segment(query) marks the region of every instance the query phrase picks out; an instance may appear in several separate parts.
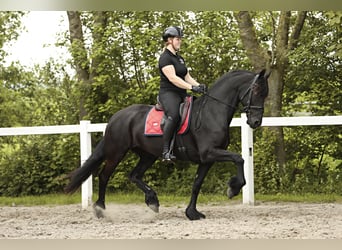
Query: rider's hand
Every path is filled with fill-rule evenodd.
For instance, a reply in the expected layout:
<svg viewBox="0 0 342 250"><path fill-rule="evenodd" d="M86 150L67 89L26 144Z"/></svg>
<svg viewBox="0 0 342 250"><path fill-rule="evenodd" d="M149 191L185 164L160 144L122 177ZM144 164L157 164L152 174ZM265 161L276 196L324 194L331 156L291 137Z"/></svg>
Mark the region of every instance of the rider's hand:
<svg viewBox="0 0 342 250"><path fill-rule="evenodd" d="M192 89L191 90L196 93L201 93L203 94L207 92L207 86L205 84L201 84L197 86L192 86Z"/></svg>

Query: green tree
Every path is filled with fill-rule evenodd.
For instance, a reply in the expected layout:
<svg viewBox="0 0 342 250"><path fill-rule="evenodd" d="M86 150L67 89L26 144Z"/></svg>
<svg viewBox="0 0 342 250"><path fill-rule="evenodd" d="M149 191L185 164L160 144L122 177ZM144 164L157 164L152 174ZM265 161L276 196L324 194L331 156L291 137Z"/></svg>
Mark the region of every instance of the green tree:
<svg viewBox="0 0 342 250"><path fill-rule="evenodd" d="M339 47L341 36L341 12L308 12L306 25L303 29L303 37L297 49L290 53L289 57L290 61L289 73L286 78L283 113L287 115L341 115L342 105L341 107L342 98L338 90L341 89L341 59ZM288 157L287 161L288 171L287 176L291 186L299 187L306 192L332 192L339 193L341 180L339 178L341 173L342 163L340 152L340 130L339 126L306 127L286 129L286 143L291 146L286 149Z"/></svg>
<svg viewBox="0 0 342 250"><path fill-rule="evenodd" d="M307 13L304 11L294 13L290 11L283 11L279 13L275 12L270 12L252 13L256 24L257 20L263 21L261 26L257 26L253 23L251 14L246 11L241 11L234 14L239 26L241 39L247 54L252 63L253 67L257 71L263 68L271 69L272 73L269 79L269 96L266 103L265 116L280 116L282 109L282 101L285 75L288 69L289 61L288 54L297 47L300 36ZM286 161L284 138L282 127L275 127L269 129L276 130L276 140L274 144L274 153L277 157L277 162L281 176L283 175ZM265 30L262 26L266 26Z"/></svg>
<svg viewBox="0 0 342 250"><path fill-rule="evenodd" d="M17 61L8 66L0 65L0 127L6 127L43 125L72 124L76 122L74 105L73 82L63 69L63 66L50 61L43 67L35 66L30 69L23 68ZM51 193L61 191L64 185L61 176L79 164L79 149L77 136L69 135L65 136L32 136L0 137L0 195L12 196ZM24 14L20 12L0 12L0 27L1 31L0 40L0 51L1 63L5 60L7 53L4 46L16 38L21 30L21 18Z"/></svg>
<svg viewBox="0 0 342 250"><path fill-rule="evenodd" d="M286 116L307 115L341 115L341 96L337 90L341 88L341 78L340 59L336 45L340 39L341 29L339 24L331 21L330 16L338 16L338 14L326 12L308 12L297 47L287 54L289 62L284 80L284 87L282 97L282 108L281 113ZM282 174L273 172L278 167L273 154L266 153L266 149L269 148L268 143L276 143L271 138L268 132L263 131L264 136L256 142L256 151L260 151L256 156L256 173L258 182L262 183L260 189L264 192L327 192L340 192L338 174L341 173L341 157L339 153L339 146L340 135L338 126L330 126L328 127L312 127L284 128L284 138L286 157L286 166L283 170ZM259 131L257 138L261 138Z"/></svg>
<svg viewBox="0 0 342 250"><path fill-rule="evenodd" d="M227 11L205 11L203 12L199 12L191 13L184 24L184 29L185 35L184 42L181 53L184 54L193 76L197 78L199 82L202 82L210 86L213 83L222 75L231 70L246 68L250 67L242 47L242 44L237 42L238 40L238 28L233 19L232 13Z"/></svg>
<svg viewBox="0 0 342 250"><path fill-rule="evenodd" d="M13 103L18 97L15 90L12 90L9 83L9 79L15 77L16 71L15 67L10 67L7 69L3 66L7 52L5 49L5 45L9 45L12 41L16 40L21 29L21 25L20 18L23 14L22 12L6 12L2 11L0 14L0 79L0 126L9 126L12 124L17 124L18 120L15 115L15 111L20 107L20 101L14 106L8 104Z"/></svg>
<svg viewBox="0 0 342 250"><path fill-rule="evenodd" d="M62 192L65 182L61 177L79 165L79 143L77 135L43 135L41 136L30 136L2 137L0 145L0 195L14 196ZM66 124L74 124L78 121L77 111L75 115L73 91L69 91L73 83L67 76L60 78L64 73L60 66L51 62L46 64L43 68L36 67L33 71L28 72L19 67L15 68L14 66L9 67L12 71L6 73L11 73L15 72L17 74L10 74L12 78L7 77L7 91L17 98L7 99L5 107L12 107L13 116L6 118L14 118L7 126L36 126Z"/></svg>
<svg viewBox="0 0 342 250"><path fill-rule="evenodd" d="M8 44L12 41L17 39L19 32L21 29L21 23L20 18L25 14L22 12L18 12L0 11L0 62L4 63L3 62L4 58L7 54L7 53L4 49L4 45Z"/></svg>

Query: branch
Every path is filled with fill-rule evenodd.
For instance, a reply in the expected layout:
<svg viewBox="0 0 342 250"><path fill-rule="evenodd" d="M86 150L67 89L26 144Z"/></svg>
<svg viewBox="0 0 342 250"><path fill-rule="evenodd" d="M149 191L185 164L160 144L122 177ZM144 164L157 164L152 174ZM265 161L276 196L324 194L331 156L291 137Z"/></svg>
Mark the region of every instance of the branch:
<svg viewBox="0 0 342 250"><path fill-rule="evenodd" d="M288 49L291 50L292 50L297 46L298 40L300 36L300 34L304 25L304 24L306 17L307 11L300 11L297 16L295 24L293 31L291 35Z"/></svg>
<svg viewBox="0 0 342 250"><path fill-rule="evenodd" d="M234 16L237 21L240 32L240 37L244 47L246 50L247 55L251 62L255 70L260 70L266 67L269 60L269 56L267 54L266 50L263 49L257 39L253 24L250 16L248 11L241 11L237 13L234 11Z"/></svg>
<svg viewBox="0 0 342 250"><path fill-rule="evenodd" d="M272 36L271 53L271 60L270 65L273 65L275 63L276 45L276 20L274 16L273 15L272 11L269 11L269 13L272 23Z"/></svg>
<svg viewBox="0 0 342 250"><path fill-rule="evenodd" d="M100 73L99 70L101 70L100 64L104 61L104 54L101 50L101 47L103 47L103 39L105 36L105 30L108 22L106 12L101 11L97 11L93 12L93 18L94 22L93 26L92 35L93 40L91 56L92 57L91 64L89 80L92 82L96 76Z"/></svg>

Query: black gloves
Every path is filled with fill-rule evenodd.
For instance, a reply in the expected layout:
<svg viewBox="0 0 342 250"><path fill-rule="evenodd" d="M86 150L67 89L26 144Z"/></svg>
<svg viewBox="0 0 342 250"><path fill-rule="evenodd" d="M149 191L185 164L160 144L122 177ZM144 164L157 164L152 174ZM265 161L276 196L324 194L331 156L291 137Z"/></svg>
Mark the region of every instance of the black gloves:
<svg viewBox="0 0 342 250"><path fill-rule="evenodd" d="M200 93L205 94L207 91L207 86L205 84L201 84L197 86L192 86L192 89L191 90L195 93Z"/></svg>

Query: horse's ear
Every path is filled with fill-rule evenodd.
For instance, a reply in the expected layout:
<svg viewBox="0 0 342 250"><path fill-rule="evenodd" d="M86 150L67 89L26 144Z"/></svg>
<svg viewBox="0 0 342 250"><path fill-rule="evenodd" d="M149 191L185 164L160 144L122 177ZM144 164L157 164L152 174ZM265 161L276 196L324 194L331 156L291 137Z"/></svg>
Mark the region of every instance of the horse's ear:
<svg viewBox="0 0 342 250"><path fill-rule="evenodd" d="M259 73L259 78L264 77L264 75L266 71L266 69L262 69Z"/></svg>
<svg viewBox="0 0 342 250"><path fill-rule="evenodd" d="M263 78L266 71L264 68L263 70L262 70L259 72L257 77L259 78L257 79L262 79Z"/></svg>
<svg viewBox="0 0 342 250"><path fill-rule="evenodd" d="M268 70L265 69L261 70L259 74L259 78L265 77L263 78L268 79L271 73L271 70L267 71Z"/></svg>

